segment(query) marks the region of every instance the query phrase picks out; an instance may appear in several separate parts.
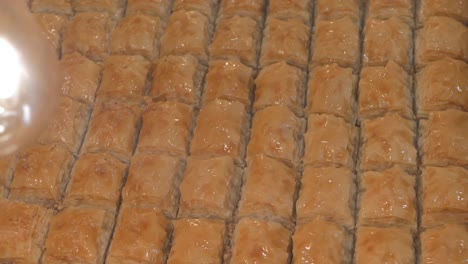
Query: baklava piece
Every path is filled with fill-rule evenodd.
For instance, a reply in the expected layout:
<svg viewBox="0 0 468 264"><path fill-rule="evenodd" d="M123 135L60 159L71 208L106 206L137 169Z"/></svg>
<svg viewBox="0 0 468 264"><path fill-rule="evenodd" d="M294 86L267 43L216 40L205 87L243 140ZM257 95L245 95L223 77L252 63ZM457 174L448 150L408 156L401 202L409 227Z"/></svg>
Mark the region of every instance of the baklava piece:
<svg viewBox="0 0 468 264"><path fill-rule="evenodd" d="M279 222L286 226L290 226L293 220L293 214L294 198L296 186L296 172L295 170L276 160L263 155L257 155L249 160L245 176L242 193L242 197L240 201L237 216L242 217L246 216L250 217Z"/></svg>
<svg viewBox="0 0 468 264"><path fill-rule="evenodd" d="M74 0L74 10L77 12L102 12L107 13L112 16L116 19L120 18L124 12L126 0Z"/></svg>
<svg viewBox="0 0 468 264"><path fill-rule="evenodd" d="M150 103L147 107L142 116L143 121L139 136L137 150L138 152L163 153L179 157L183 157L188 154L189 138L192 125L193 108L191 106L178 102L171 101L167 102L162 102Z"/></svg>
<svg viewBox="0 0 468 264"><path fill-rule="evenodd" d="M169 156L139 153L133 156L131 160L127 181L125 186L122 191L123 204L128 205L144 207L155 207L161 209L168 217L176 217L178 199L179 195L178 190L182 175L182 162L177 158Z"/></svg>
<svg viewBox="0 0 468 264"><path fill-rule="evenodd" d="M131 103L125 103L116 101L100 102L96 106L91 119L86 137L82 148L82 152L107 152L112 154L122 160L128 160L132 154L137 135L137 127L140 116L140 107Z"/></svg>
<svg viewBox="0 0 468 264"><path fill-rule="evenodd" d="M162 26L159 18L141 14L137 14L124 17L114 31L112 32L110 46L110 50L112 54L123 55L139 55L144 57L147 59L152 59L158 56L159 48L159 39L162 32Z"/></svg>
<svg viewBox="0 0 468 264"><path fill-rule="evenodd" d="M415 263L415 256L412 233L407 229L394 227L390 228L359 227L356 232L355 264L382 263L397 263L408 264Z"/></svg>
<svg viewBox="0 0 468 264"><path fill-rule="evenodd" d="M180 185L180 205L178 217L211 217L227 219L232 216L233 211L237 201L241 180L241 169L235 166L233 159L228 157L219 157L206 160L200 160L189 157L183 179Z"/></svg>
<svg viewBox="0 0 468 264"><path fill-rule="evenodd" d="M170 13L171 4L171 0L127 0L127 4L126 15L144 14L159 17L163 21L167 21Z"/></svg>
<svg viewBox="0 0 468 264"><path fill-rule="evenodd" d="M98 99L108 99L110 98L119 99L123 98L128 99L134 99L136 100L141 99L145 92L146 83L150 65L151 64L140 56L129 56L117 55L105 58L103 74L101 84L97 94Z"/></svg>
<svg viewBox="0 0 468 264"><path fill-rule="evenodd" d="M156 100L173 100L192 105L197 103L199 99L205 68L198 62L196 58L190 55L183 56L169 56L161 58L157 63L153 74L153 78L149 95Z"/></svg>
<svg viewBox="0 0 468 264"><path fill-rule="evenodd" d="M223 249L226 237L226 226L224 220L204 219L178 219L173 222L174 226L174 230L171 250L168 259L167 264L174 264L185 263L189 260L194 263L222 263L223 253L224 253Z"/></svg>
<svg viewBox="0 0 468 264"><path fill-rule="evenodd" d="M436 16L444 16L451 17L465 23L465 25L468 21L468 1L452 0L447 0L443 1L437 0L421 0L419 6L418 19L421 26L429 17Z"/></svg>
<svg viewBox="0 0 468 264"><path fill-rule="evenodd" d="M468 63L450 58L445 58L437 61L431 62L417 74L416 93L418 117L423 117L427 118L430 112L444 110L452 108L468 111Z"/></svg>
<svg viewBox="0 0 468 264"><path fill-rule="evenodd" d="M335 63L339 64L342 67L350 67L354 69L358 68L360 52L359 47L359 28L349 17L345 17L338 20L332 21L317 21L315 25L315 30L314 39L312 45L312 65L323 65Z"/></svg>
<svg viewBox="0 0 468 264"><path fill-rule="evenodd" d="M266 6L266 0L220 0L220 8L218 16L221 17L231 17L237 15L242 16L246 16L252 18L258 22L256 23L261 23L263 19L264 15L264 11Z"/></svg>
<svg viewBox="0 0 468 264"><path fill-rule="evenodd" d="M193 156L204 158L227 156L234 158L237 164L241 164L245 155L245 148L247 141L249 122L249 117L245 110L245 106L238 102L231 102L224 100L215 100L204 105L201 109L199 113L196 126L194 130L194 135L191 142L190 153Z"/></svg>
<svg viewBox="0 0 468 264"><path fill-rule="evenodd" d="M0 199L6 196L8 192L8 188L11 182L13 174L17 160L17 155L15 154L16 155L2 156L0 159Z"/></svg>
<svg viewBox="0 0 468 264"><path fill-rule="evenodd" d="M420 234L421 246L421 252L420 263L424 264L439 263L464 263L468 258L468 252L466 245L468 242L468 227L465 225L446 225L426 230Z"/></svg>
<svg viewBox="0 0 468 264"><path fill-rule="evenodd" d="M466 224L468 220L468 170L461 167L450 166L446 167L434 167L426 166L422 172L422 199L422 225L425 227L447 223L462 223Z"/></svg>
<svg viewBox="0 0 468 264"><path fill-rule="evenodd" d="M389 61L385 66L365 67L361 70L361 74L359 84L359 97L358 101L359 109L359 115L360 119L366 119L378 117L390 112L397 113L409 119L413 118L411 88L412 90L412 79L400 65L393 61Z"/></svg>
<svg viewBox="0 0 468 264"><path fill-rule="evenodd" d="M411 25L413 22L413 18L414 2L410 0L394 0L390 1L386 0L367 0L367 19L382 19L380 20L388 19L394 17L402 20Z"/></svg>
<svg viewBox="0 0 468 264"><path fill-rule="evenodd" d="M67 21L66 17L62 15L50 14L45 13L35 14L36 19L38 23L42 29L47 39L51 45L57 52L57 54L60 54L62 35L64 29Z"/></svg>
<svg viewBox="0 0 468 264"><path fill-rule="evenodd" d="M382 227L397 226L404 226L416 229L416 209L415 176L409 175L399 167L395 166L390 169L380 172L370 171L362 173L360 179L360 186L358 202L359 203L358 222L358 226L378 226Z"/></svg>
<svg viewBox="0 0 468 264"><path fill-rule="evenodd" d="M208 17L210 21L214 21L217 9L217 6L219 1L215 0L174 0L173 6L173 10L174 12L182 10L189 11L197 11L202 14Z"/></svg>
<svg viewBox="0 0 468 264"><path fill-rule="evenodd" d="M170 17L164 33L161 39L160 56L175 55L184 55L189 54L194 56L199 60L206 63L208 59L208 48L211 30L208 18L196 11L187 11L181 10L173 13Z"/></svg>
<svg viewBox="0 0 468 264"><path fill-rule="evenodd" d="M108 55L108 49L110 38L110 33L113 27L113 23L110 16L106 13L90 12L80 13L74 16L73 17L68 24L64 33L62 48L62 53L66 54L75 52L79 52L93 60L101 60Z"/></svg>
<svg viewBox="0 0 468 264"><path fill-rule="evenodd" d="M363 66L385 66L391 59L410 72L412 65L411 59L412 33L410 26L395 16L386 20L372 19L367 20L364 31L363 52Z"/></svg>
<svg viewBox="0 0 468 264"><path fill-rule="evenodd" d="M116 210L120 195L120 190L122 186L122 181L125 173L126 165L117 159L106 153L101 153L97 154L85 154L81 155L74 165L71 175L71 179L67 187L68 188L64 202L65 206L84 206L97 207L112 211Z"/></svg>
<svg viewBox="0 0 468 264"><path fill-rule="evenodd" d="M61 88L62 94L89 105L93 105L95 100L95 95L100 83L101 77L102 67L94 62L83 56L79 53L76 52L71 54L67 54L63 56L60 62L60 66L64 75L64 80Z"/></svg>
<svg viewBox="0 0 468 264"><path fill-rule="evenodd" d="M309 27L298 21L293 19L285 20L281 20L274 18L269 18L267 21L262 44L262 50L260 58L260 65L263 67L276 62L284 61L301 68L307 68L309 50L309 41L310 31Z"/></svg>
<svg viewBox="0 0 468 264"><path fill-rule="evenodd" d="M288 248L290 247L290 232L278 223L252 219L250 218L242 218L237 224L235 228L232 240L232 254L230 263L234 264L247 263L287 263L289 258Z"/></svg>
<svg viewBox="0 0 468 264"><path fill-rule="evenodd" d="M64 148L57 145L34 145L25 150L21 153L14 172L13 180L10 186L9 198L24 201L44 204L48 206L52 206L58 203L65 188L68 176L73 159L72 155Z"/></svg>
<svg viewBox="0 0 468 264"><path fill-rule="evenodd" d="M400 165L407 171L414 172L416 169L416 163L417 155L415 145L415 122L404 118L396 113L389 113L382 117L363 121L361 127L361 138L362 146L360 152L360 169L364 171L369 170L381 170L386 169L394 165Z"/></svg>
<svg viewBox="0 0 468 264"><path fill-rule="evenodd" d="M260 47L260 29L256 21L249 17L244 17L235 15L237 16L227 18L223 18L218 21L211 45L210 46L210 55L212 59L228 59L237 58L243 63L251 67L255 67L257 63L257 58Z"/></svg>
<svg viewBox="0 0 468 264"><path fill-rule="evenodd" d="M316 167L341 166L349 168L352 168L355 154L354 148L357 143L357 133L356 128L339 117L325 114L313 114L308 117L308 125L307 131L304 136L305 148L303 160L304 165L308 165Z"/></svg>
<svg viewBox="0 0 468 264"><path fill-rule="evenodd" d="M316 218L304 224L298 225L292 238L293 244L293 264L316 263L339 264L351 262L352 235L339 225L319 218Z"/></svg>
<svg viewBox="0 0 468 264"><path fill-rule="evenodd" d="M280 0L270 0L268 10L269 11L268 16L283 20L294 19L300 20L302 22L306 25L310 25L312 2L311 0L292 0L288 1Z"/></svg>
<svg viewBox="0 0 468 264"><path fill-rule="evenodd" d="M236 59L230 60L213 60L209 63L209 67L205 82L204 95L204 99L203 97L204 104L217 99L222 99L230 101L237 101L245 105L246 108L250 107L251 101L251 92L253 89L253 69L246 66Z"/></svg>
<svg viewBox="0 0 468 264"><path fill-rule="evenodd" d="M296 210L297 218L299 223L305 223L309 220L319 217L332 221L347 228L351 228L355 225L353 216L355 189L354 176L351 170L346 168L336 168L332 167L318 168L308 166L304 168L301 188L299 193L299 197L296 204Z"/></svg>
<svg viewBox="0 0 468 264"><path fill-rule="evenodd" d="M72 15L73 13L72 7L73 1L74 0L32 0L31 3L31 8L32 12L37 13L53 13L65 15Z"/></svg>
<svg viewBox="0 0 468 264"><path fill-rule="evenodd" d="M319 21L329 21L338 20L347 17L356 24L358 24L360 20L361 13L359 0L317 0L315 4L316 20Z"/></svg>
<svg viewBox="0 0 468 264"><path fill-rule="evenodd" d="M356 103L354 97L355 92L357 85L357 76L353 74L352 68L343 68L336 64L330 64L332 65L318 66L313 68L310 72L310 78L308 83L307 100L307 106L305 110L306 114L309 115L313 113L324 114L330 114L344 118L348 122L354 122L355 118L355 107Z"/></svg>
<svg viewBox="0 0 468 264"><path fill-rule="evenodd" d="M111 235L114 217L112 213L107 212L104 210L85 207L70 207L63 210L51 218L49 230L45 247L46 250L42 258L42 263L58 264L59 263L103 263L108 242Z"/></svg>
<svg viewBox="0 0 468 264"><path fill-rule="evenodd" d="M67 97L60 97L59 104L50 120L38 139L41 144L50 144L54 143L61 144L71 152L76 154L78 151L83 139L90 115L90 109L85 105L79 102L77 102Z"/></svg>
<svg viewBox="0 0 468 264"><path fill-rule="evenodd" d="M0 263L40 263L40 258L44 249L44 244L47 232L47 226L52 212L38 205L27 204L20 202L10 201L0 198L0 209L2 213L0 216Z"/></svg>
<svg viewBox="0 0 468 264"><path fill-rule="evenodd" d="M269 106L280 105L288 107L298 116L302 116L302 111L305 93L306 79L306 74L301 70L283 61L266 66L262 69L255 80L256 87L255 92L255 101L253 105L253 110L256 112Z"/></svg>
<svg viewBox="0 0 468 264"><path fill-rule="evenodd" d="M448 166L446 165L468 166L468 113L458 110L450 109L445 111L430 113L428 120L421 120L419 143L421 148L422 158L423 165Z"/></svg>
<svg viewBox="0 0 468 264"><path fill-rule="evenodd" d="M259 154L265 154L266 156L278 159L290 165L295 166L299 164L299 159L302 151L300 141L300 135L302 134L304 124L303 120L297 117L286 106L271 106L257 112L254 117L252 125L250 142L249 142L247 150L247 158L249 158Z"/></svg>
<svg viewBox="0 0 468 264"><path fill-rule="evenodd" d="M468 28L462 23L451 18L447 17L434 16L428 18L424 25L424 27L418 30L415 39L415 46L416 50L415 57L416 63L418 67L423 67L429 62L441 59L445 57L449 57L460 60L468 61Z"/></svg>
<svg viewBox="0 0 468 264"><path fill-rule="evenodd" d="M119 215L107 258L106 263L110 264L131 263L163 263L165 258L165 253L168 243L169 232L171 228L170 223L160 211L154 208L149 207L143 208L127 207L123 207L120 211Z"/></svg>

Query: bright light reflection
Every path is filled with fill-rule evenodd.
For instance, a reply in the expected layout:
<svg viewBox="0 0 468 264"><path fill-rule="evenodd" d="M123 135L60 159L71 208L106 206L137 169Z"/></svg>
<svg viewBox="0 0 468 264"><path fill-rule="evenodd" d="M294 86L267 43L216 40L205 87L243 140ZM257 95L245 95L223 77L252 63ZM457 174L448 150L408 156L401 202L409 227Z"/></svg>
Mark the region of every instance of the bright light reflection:
<svg viewBox="0 0 468 264"><path fill-rule="evenodd" d="M20 85L21 79L26 72L22 64L19 52L16 49L13 45L4 38L0 38L0 99L7 99L12 97L18 92Z"/></svg>

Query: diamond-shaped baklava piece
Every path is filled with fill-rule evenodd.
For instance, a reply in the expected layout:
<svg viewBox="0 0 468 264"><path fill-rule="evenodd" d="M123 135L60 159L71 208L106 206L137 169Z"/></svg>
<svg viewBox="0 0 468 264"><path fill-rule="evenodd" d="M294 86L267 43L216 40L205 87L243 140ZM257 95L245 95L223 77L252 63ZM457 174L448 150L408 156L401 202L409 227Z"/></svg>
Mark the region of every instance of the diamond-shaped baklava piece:
<svg viewBox="0 0 468 264"><path fill-rule="evenodd" d="M357 24L360 19L360 0L315 0L315 5L316 21L326 20L331 21L340 19L346 17L350 18L353 22Z"/></svg>
<svg viewBox="0 0 468 264"><path fill-rule="evenodd" d="M170 13L171 9L170 9L172 5L170 0L127 0L127 6L126 15L143 14L159 17L162 21L167 21Z"/></svg>
<svg viewBox="0 0 468 264"><path fill-rule="evenodd" d="M280 0L270 0L268 10L268 16L283 20L292 19L296 19L302 21L304 24L309 25L312 12L311 10L312 6L312 0L292 0L288 1Z"/></svg>
<svg viewBox="0 0 468 264"><path fill-rule="evenodd" d="M182 10L189 11L197 11L202 14L208 17L210 21L213 21L215 17L217 11L217 7L219 2L218 0L174 0L173 6L173 10L174 12Z"/></svg>
<svg viewBox="0 0 468 264"><path fill-rule="evenodd" d="M449 224L436 227L437 228L427 229L421 233L420 237L421 243L421 251L420 262L425 264L436 263L464 263L468 258L468 251L466 247L468 235L468 227L465 225L453 225Z"/></svg>
<svg viewBox="0 0 468 264"><path fill-rule="evenodd" d="M40 13L35 15L37 21L51 45L59 54L61 49L62 34L66 24L68 20L65 16L61 15L52 14L44 13Z"/></svg>
<svg viewBox="0 0 468 264"><path fill-rule="evenodd" d="M409 0L394 0L390 1L384 0L368 0L367 3L367 19L388 19L393 17L404 20L407 23L411 25L413 22L413 17L414 17L413 13L415 5L413 1Z"/></svg>
<svg viewBox="0 0 468 264"><path fill-rule="evenodd" d="M231 17L237 15L251 17L259 23L263 20L265 7L266 7L266 0L220 0L220 7L218 17Z"/></svg>
<svg viewBox="0 0 468 264"><path fill-rule="evenodd" d="M432 16L444 16L451 17L465 23L465 25L468 21L468 2L464 1L456 0L447 0L443 1L437 0L421 0L419 6L418 19L420 24L424 24L427 19Z"/></svg>

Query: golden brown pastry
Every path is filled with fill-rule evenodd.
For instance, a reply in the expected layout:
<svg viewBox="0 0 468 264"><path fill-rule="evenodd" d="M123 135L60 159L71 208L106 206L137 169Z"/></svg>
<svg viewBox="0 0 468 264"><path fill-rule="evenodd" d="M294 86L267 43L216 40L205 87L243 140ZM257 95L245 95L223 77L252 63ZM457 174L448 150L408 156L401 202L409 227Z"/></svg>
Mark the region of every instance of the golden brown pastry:
<svg viewBox="0 0 468 264"><path fill-rule="evenodd" d="M395 112L409 119L413 118L411 90L412 90L412 79L399 64L391 60L384 66L364 67L361 71L359 85L359 97L358 102L360 119L366 119L378 117L390 112Z"/></svg>
<svg viewBox="0 0 468 264"><path fill-rule="evenodd" d="M296 186L296 171L277 160L268 157L260 154L250 159L245 173L241 199L239 205L237 216L242 217L248 216L272 221L276 221L286 225L291 225L293 218L293 214L294 198Z"/></svg>
<svg viewBox="0 0 468 264"><path fill-rule="evenodd" d="M303 164L316 167L339 166L350 168L352 168L355 154L354 150L357 143L357 130L354 126L347 123L341 118L332 115L322 114L311 114L308 118L308 125L307 131L304 136L305 148L303 160Z"/></svg>
<svg viewBox="0 0 468 264"><path fill-rule="evenodd" d="M249 117L245 110L244 105L238 102L231 102L224 100L217 100L204 104L199 113L190 148L190 154L195 157L206 158L225 156L231 157L239 164L241 164L245 155L245 148L247 141L247 135L249 124Z"/></svg>
<svg viewBox="0 0 468 264"><path fill-rule="evenodd" d="M211 30L208 18L202 14L196 11L188 11L180 10L172 13L167 24L165 31L161 39L160 56L175 55L184 55L189 54L195 56L199 61L206 62L208 59L208 49L210 33Z"/></svg>
<svg viewBox="0 0 468 264"><path fill-rule="evenodd" d="M174 221L174 229L172 245L167 264L179 264L191 262L196 263L222 263L224 242L225 240L226 227L223 220L197 219L179 219Z"/></svg>
<svg viewBox="0 0 468 264"><path fill-rule="evenodd" d="M415 56L415 60L418 67L422 67L432 61L438 60L447 57L460 60L468 61L468 28L462 23L449 17L433 16L427 19L424 24L424 27L417 31L415 39L415 47L416 51Z"/></svg>
<svg viewBox="0 0 468 264"><path fill-rule="evenodd" d="M112 214L104 210L86 207L68 207L52 217L51 219L45 247L46 249L42 259L42 263L58 264L61 263L103 263L105 255L106 248L111 235L114 218Z"/></svg>
<svg viewBox="0 0 468 264"><path fill-rule="evenodd" d="M310 78L308 83L307 100L307 106L305 110L307 115L314 113L323 114L332 114L343 118L348 122L354 122L355 116L355 107L356 103L354 98L354 94L357 86L357 76L353 75L352 68L343 68L336 64L330 64L332 65L317 66L310 70Z"/></svg>
<svg viewBox="0 0 468 264"><path fill-rule="evenodd" d="M449 110L437 112L430 112L428 120L423 120L420 124L420 135L419 142L421 149L423 165L448 166L446 165L468 166L468 113L459 110L449 109Z"/></svg>
<svg viewBox="0 0 468 264"><path fill-rule="evenodd" d="M440 226L432 229L425 230L420 236L421 244L421 252L420 263L424 264L441 263L463 263L467 261L468 257L468 251L466 247L468 235L468 227L465 225L453 225Z"/></svg>
<svg viewBox="0 0 468 264"><path fill-rule="evenodd" d="M162 32L162 25L159 18L141 14L136 14L124 17L114 31L112 32L110 46L110 50L113 54L122 55L141 55L147 59L151 59L158 56L159 48L159 39Z"/></svg>
<svg viewBox="0 0 468 264"><path fill-rule="evenodd" d="M312 45L312 65L323 65L335 63L339 64L342 67L350 67L357 70L360 52L359 49L359 27L348 17L344 17L340 19L332 21L317 21L315 24L314 35Z"/></svg>
<svg viewBox="0 0 468 264"><path fill-rule="evenodd" d="M21 153L16 166L12 182L10 186L9 199L23 200L29 202L45 204L47 206L54 206L59 200L64 190L72 163L73 159L72 155L64 148L58 145L33 145L25 150Z"/></svg>
<svg viewBox="0 0 468 264"><path fill-rule="evenodd" d="M253 263L259 264L282 263L287 263L289 257L288 248L290 244L290 232L278 223L248 218L242 218L237 224L234 231L232 245L232 254L230 264Z"/></svg>
<svg viewBox="0 0 468 264"><path fill-rule="evenodd" d="M308 63L309 45L310 28L299 21L293 19L285 20L281 20L274 18L269 18L266 23L266 27L263 34L264 34L261 51L260 64L262 67L277 62L284 61L301 68L306 68Z"/></svg>
<svg viewBox="0 0 468 264"><path fill-rule="evenodd" d="M407 229L394 227L390 228L361 227L357 229L356 235L355 262L357 264L382 263L389 263L410 264L415 263L415 257L412 233Z"/></svg>
<svg viewBox="0 0 468 264"><path fill-rule="evenodd" d="M417 75L416 95L418 110L418 117L423 117L427 118L430 111L438 111L453 108L468 111L468 64L462 61L449 58L443 58L443 59L428 63L426 67L422 69Z"/></svg>
<svg viewBox="0 0 468 264"><path fill-rule="evenodd" d="M119 99L123 98L128 99L139 99L144 95L147 77L150 65L150 63L139 56L129 56L118 55L105 58L104 63L104 67L102 79L100 87L97 93L97 98L112 98Z"/></svg>
<svg viewBox="0 0 468 264"><path fill-rule="evenodd" d="M142 208L134 207L123 207L120 211L117 223L109 250L106 260L107 264L134 263L151 263L160 264L164 263L165 251L167 247L170 227L170 223L160 211L155 208L149 207Z"/></svg>
<svg viewBox="0 0 468 264"><path fill-rule="evenodd" d="M351 170L346 168L336 168L332 167L316 168L308 166L304 168L301 187L296 205L296 210L297 218L299 223L305 223L311 219L319 216L337 223L348 228L352 228L354 224L353 212L354 208L354 201L355 189L354 176Z"/></svg>
<svg viewBox="0 0 468 264"><path fill-rule="evenodd" d="M292 238L293 242L293 264L302 264L306 263L321 264L335 264L350 263L351 261L352 236L342 227L337 224L318 218L313 219L313 220L297 226L294 234Z"/></svg>
<svg viewBox="0 0 468 264"><path fill-rule="evenodd" d="M413 17L414 17L413 13L414 5L413 1L409 0L390 0L392 1L384 0L368 0L367 3L367 18L376 19L388 19L393 17L398 18L403 20L410 25L414 24L413 23Z"/></svg>
<svg viewBox="0 0 468 264"><path fill-rule="evenodd" d="M255 20L249 17L235 15L235 16L227 18L221 18L217 23L216 28L210 48L210 55L212 59L230 59L234 58L238 59L243 63L251 67L255 67L257 63L257 57L260 47L260 29Z"/></svg>
<svg viewBox="0 0 468 264"><path fill-rule="evenodd" d="M54 114L38 139L41 144L50 144L55 143L63 145L69 151L73 153L77 153L86 130L90 114L90 109L85 105L79 102L77 102L67 97L60 97L59 104L54 113Z"/></svg>
<svg viewBox="0 0 468 264"><path fill-rule="evenodd" d="M20 202L10 201L0 198L0 209L2 213L0 216L0 263L39 263L41 255L44 249L44 243L47 233L47 226L52 212L38 205L27 204Z"/></svg>
<svg viewBox="0 0 468 264"><path fill-rule="evenodd" d="M367 19L364 31L363 53L362 58L364 66L385 66L391 59L407 70L411 70L412 66L411 58L412 36L411 27L398 17L392 17L386 20L374 19Z"/></svg>
<svg viewBox="0 0 468 264"><path fill-rule="evenodd" d="M414 121L408 120L395 113L389 113L381 117L369 120L363 120L361 128L361 141L362 143L360 151L360 169L364 171L369 170L382 170L390 167L394 165L399 165L408 171L414 172L416 168L416 161L417 157L416 150L414 143L415 139L415 125Z"/></svg>
<svg viewBox="0 0 468 264"><path fill-rule="evenodd" d="M115 101L105 101L107 102L98 103L95 107L82 148L83 151L88 152L107 152L112 154L122 160L128 160L132 154L137 134L137 126L140 115L140 108L136 105L132 103L126 103Z"/></svg>
<svg viewBox="0 0 468 264"><path fill-rule="evenodd" d="M177 206L179 194L178 189L182 175L182 162L177 158L168 156L152 154L138 153L132 157L127 180L122 192L123 205L134 205L144 207L155 207L161 209L164 213L170 217L175 217L177 212Z"/></svg>
<svg viewBox="0 0 468 264"><path fill-rule="evenodd" d="M60 15L44 13L36 14L35 13L35 17L38 23L41 27L46 37L50 43L53 48L59 53L60 51L63 31L68 20L64 15Z"/></svg>
<svg viewBox="0 0 468 264"><path fill-rule="evenodd" d="M205 160L200 160L189 157L183 179L180 185L180 207L178 213L178 217L211 217L227 219L232 215L237 198L240 190L241 176L241 169L235 166L233 158L227 157L219 157Z"/></svg>
<svg viewBox="0 0 468 264"><path fill-rule="evenodd" d="M79 13L72 18L68 24L64 33L62 48L62 53L66 54L75 52L79 52L93 60L102 60L108 53L108 49L111 31L113 27L113 23L110 16L106 13L92 12L87 12L83 13Z"/></svg>
<svg viewBox="0 0 468 264"><path fill-rule="evenodd" d="M245 65L235 58L230 60L214 60L210 61L207 76L206 74L203 103L205 104L216 99L222 99L230 101L237 101L243 104L247 107L250 107L251 101L251 92L253 88L253 69Z"/></svg>
<svg viewBox="0 0 468 264"><path fill-rule="evenodd" d="M444 16L451 17L465 23L465 25L468 21L468 2L463 0L447 0L443 1L437 0L421 0L420 2L418 16L419 23L422 24L431 16Z"/></svg>
<svg viewBox="0 0 468 264"><path fill-rule="evenodd" d="M312 4L312 0L286 0L288 1L280 0L270 0L268 10L268 16L284 20L292 19L296 19L302 21L305 25L309 25L310 23Z"/></svg>
<svg viewBox="0 0 468 264"><path fill-rule="evenodd" d="M272 64L265 67L260 71L255 81L256 86L255 93L255 101L253 105L253 110L256 112L269 106L282 105L291 109L296 115L300 116L302 115L303 101L305 95L306 73L297 68L283 61Z"/></svg>
<svg viewBox="0 0 468 264"><path fill-rule="evenodd" d="M210 21L214 21L216 13L218 4L219 1L215 0L174 0L173 5L173 12L182 10L189 11L197 11L202 14L208 17Z"/></svg>
<svg viewBox="0 0 468 264"><path fill-rule="evenodd" d="M79 159L75 162L74 167L71 173L71 178L68 184L64 202L64 206L87 206L98 207L112 211L116 210L120 196L120 192L124 175L126 171L126 165L117 159L106 153L100 153L98 154L82 154Z"/></svg>
<svg viewBox="0 0 468 264"><path fill-rule="evenodd" d="M171 0L127 0L127 6L126 13L127 15L142 14L150 15L159 17L162 21L167 21L169 14L171 10Z"/></svg>
<svg viewBox="0 0 468 264"><path fill-rule="evenodd" d="M259 23L263 20L265 7L266 5L266 0L220 0L220 7L218 17L231 17L237 15L251 17Z"/></svg>
<svg viewBox="0 0 468 264"><path fill-rule="evenodd" d="M17 156L18 155L14 154L13 155L3 156L0 159L0 199L7 196L8 188L11 182L13 175L13 174L17 160Z"/></svg>
<svg viewBox="0 0 468 264"><path fill-rule="evenodd" d="M32 0L31 3L31 8L32 12L39 13L44 13L46 12L67 15L71 15L73 14L72 5L73 0Z"/></svg>
<svg viewBox="0 0 468 264"><path fill-rule="evenodd" d="M294 166L298 164L301 151L301 146L299 143L299 137L302 133L303 129L303 120L295 116L287 107L279 105L280 106L271 106L257 112L253 119L250 140L247 149L247 159L259 154L263 154L269 157L275 158Z"/></svg>
<svg viewBox="0 0 468 264"><path fill-rule="evenodd" d="M88 105L94 104L96 92L100 84L102 67L94 62L83 56L80 53L76 52L71 54L64 54L60 62L60 66L64 75L64 80L62 84L61 90L63 94Z"/></svg>
<svg viewBox="0 0 468 264"><path fill-rule="evenodd" d="M422 172L422 179L421 183L422 187L421 199L422 205L422 225L425 227L441 224L450 223L468 223L468 170L461 167L450 166L446 167L436 167L426 166Z"/></svg>
<svg viewBox="0 0 468 264"><path fill-rule="evenodd" d="M137 151L140 152L163 153L175 156L182 157L186 156L188 153L189 139L193 121L193 108L190 106L185 104L172 101L162 102L150 103L146 108L142 116L143 121L138 140Z"/></svg>
<svg viewBox="0 0 468 264"><path fill-rule="evenodd" d="M359 0L315 0L315 6L316 20L319 21L325 20L328 21L338 20L342 18L347 17L351 19L355 24L359 23L360 17L360 5Z"/></svg>
<svg viewBox="0 0 468 264"><path fill-rule="evenodd" d="M177 101L188 104L196 104L199 99L205 68L198 62L196 58L190 55L185 55L183 56L167 56L160 59L157 63L153 74L153 78L149 95L150 96L157 100Z"/></svg>
<svg viewBox="0 0 468 264"><path fill-rule="evenodd" d="M74 0L74 7L75 11L80 12L105 12L117 19L121 17L124 11L126 2L125 0Z"/></svg>
<svg viewBox="0 0 468 264"><path fill-rule="evenodd" d="M416 198L415 187L416 179L414 175L408 175L400 166L396 166L381 172L371 171L365 172L360 175L360 187L358 199L359 206L358 215L358 226L379 226L383 227L394 226L406 226L415 229L417 224L416 215Z"/></svg>

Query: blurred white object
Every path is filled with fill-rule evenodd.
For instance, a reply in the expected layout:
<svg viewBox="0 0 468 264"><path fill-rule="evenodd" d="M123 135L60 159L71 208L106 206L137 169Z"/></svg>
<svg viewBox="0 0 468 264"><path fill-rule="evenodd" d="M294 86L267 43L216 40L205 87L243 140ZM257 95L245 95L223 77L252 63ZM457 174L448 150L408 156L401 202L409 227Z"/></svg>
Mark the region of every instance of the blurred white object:
<svg viewBox="0 0 468 264"><path fill-rule="evenodd" d="M0 156L12 153L33 142L46 124L56 105L56 99L62 79L55 53L46 39L24 2L25 1L0 1Z"/></svg>

